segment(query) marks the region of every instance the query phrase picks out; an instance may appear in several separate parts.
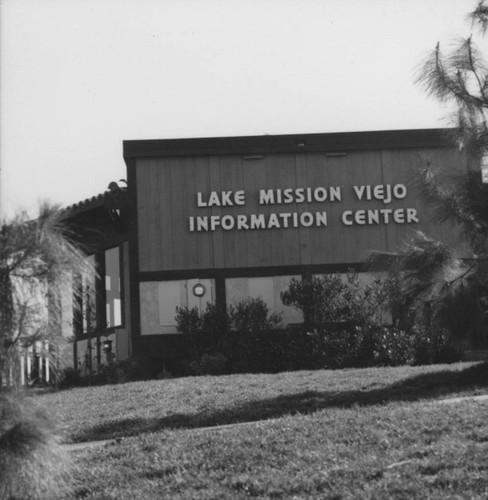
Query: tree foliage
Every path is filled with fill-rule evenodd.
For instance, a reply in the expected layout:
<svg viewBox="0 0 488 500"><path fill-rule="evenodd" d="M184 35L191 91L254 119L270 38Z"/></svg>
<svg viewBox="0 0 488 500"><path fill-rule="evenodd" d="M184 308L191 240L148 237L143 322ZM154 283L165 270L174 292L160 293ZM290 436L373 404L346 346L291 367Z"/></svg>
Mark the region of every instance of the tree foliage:
<svg viewBox="0 0 488 500"><path fill-rule="evenodd" d="M460 236L459 245L453 248L420 233L396 253L372 255L371 261L373 265L387 266L402 276L406 315L421 317L435 325L448 328L452 334L462 339L486 336L486 327L488 316L488 184L483 182L483 175L488 167L488 67L484 60L473 35L460 40L446 51L438 43L434 50L420 65L416 81L429 95L443 103L454 105L452 139L463 153L461 163L455 171L446 172L442 166L427 162L418 170L418 184L422 193L432 208L435 219L439 222L451 225ZM466 17L482 37L488 26L488 8L484 0Z"/></svg>
<svg viewBox="0 0 488 500"><path fill-rule="evenodd" d="M18 215L8 222L3 223L0 229L0 368L0 379L5 368L15 362L15 352L18 344L28 345L39 339L52 339L61 335L61 309L60 294L68 287L71 295L71 273L86 271L88 265L83 253L74 242L67 228L62 221L62 212L57 208L46 204L40 207L39 217L34 220L28 220L25 214Z"/></svg>

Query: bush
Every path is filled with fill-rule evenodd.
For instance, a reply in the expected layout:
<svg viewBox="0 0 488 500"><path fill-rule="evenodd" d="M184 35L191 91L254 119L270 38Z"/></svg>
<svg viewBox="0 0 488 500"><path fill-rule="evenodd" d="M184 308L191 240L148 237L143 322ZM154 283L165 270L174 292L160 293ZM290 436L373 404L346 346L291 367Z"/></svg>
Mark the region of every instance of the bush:
<svg viewBox="0 0 488 500"><path fill-rule="evenodd" d="M306 280L291 279L288 289L281 293L281 299L284 305L291 306L302 312L305 326L308 330L320 329L324 331L328 325L335 325L344 323L365 329L373 328L383 325L386 320L385 310L388 306L385 283L379 279L368 285L362 286L357 273L351 271L344 276L337 274L314 276Z"/></svg>
<svg viewBox="0 0 488 500"><path fill-rule="evenodd" d="M180 331L186 333L188 341L188 352L190 359L187 363L181 361L179 370L183 373L218 373L252 371L263 366L263 355L269 359L269 355L266 351L264 335L278 327L281 318L275 314L271 314L267 305L261 298L250 298L229 307L228 311L220 311L215 304L207 304L206 309L200 314L197 308L177 308L176 320Z"/></svg>
<svg viewBox="0 0 488 500"><path fill-rule="evenodd" d="M67 389L82 386L86 384L79 370L70 367L66 367L61 373L58 383L58 389Z"/></svg>
<svg viewBox="0 0 488 500"><path fill-rule="evenodd" d="M189 363L190 369L192 374L197 375L218 375L226 373L228 360L224 354L220 353L215 353L214 355L204 354L201 359L197 361L193 361Z"/></svg>
<svg viewBox="0 0 488 500"><path fill-rule="evenodd" d="M261 298L248 298L234 305L230 305L228 315L231 329L236 331L254 333L261 331L270 330L278 328L281 322L281 317L275 313L271 314L267 305Z"/></svg>
<svg viewBox="0 0 488 500"><path fill-rule="evenodd" d="M147 380L151 378L151 360L145 357L132 357L127 359L111 363L107 365L102 365L100 373L95 376L99 379L99 383L122 383L143 380Z"/></svg>
<svg viewBox="0 0 488 500"><path fill-rule="evenodd" d="M59 442L52 419L48 416L47 412L32 399L22 399L17 395L8 396L0 394L0 499L55 499L66 493L69 476L69 458Z"/></svg>
<svg viewBox="0 0 488 500"><path fill-rule="evenodd" d="M344 309L346 305L343 300L344 284L339 274L332 274L334 275L315 276L307 280L298 280L294 278L291 280L287 290L282 292L280 296L283 303L285 305L294 307L302 312L306 327L311 330L328 322L337 321L341 319L344 315Z"/></svg>
<svg viewBox="0 0 488 500"><path fill-rule="evenodd" d="M177 308L178 327L188 335L190 360L180 362L180 374L204 374L256 372L276 372L288 370L377 366L392 366L454 361L460 359L460 352L451 348L446 331L428 329L418 318L413 322L408 314L403 314L406 308L398 278L390 276L383 280L377 280L366 286L360 284L358 274L351 272L345 276L335 275L313 277L306 281L291 280L288 289L281 294L283 304L293 306L302 311L306 320L303 326L280 329L280 318L270 312L266 303L260 298L250 298L231 306L224 312L209 304L201 315L197 309Z"/></svg>
<svg viewBox="0 0 488 500"><path fill-rule="evenodd" d="M151 378L151 360L145 357L134 357L119 361L110 363L107 365L101 365L99 372L91 375L81 375L81 371L71 368L66 368L63 372L58 385L59 389L66 389L83 386L122 383L141 380L146 380Z"/></svg>

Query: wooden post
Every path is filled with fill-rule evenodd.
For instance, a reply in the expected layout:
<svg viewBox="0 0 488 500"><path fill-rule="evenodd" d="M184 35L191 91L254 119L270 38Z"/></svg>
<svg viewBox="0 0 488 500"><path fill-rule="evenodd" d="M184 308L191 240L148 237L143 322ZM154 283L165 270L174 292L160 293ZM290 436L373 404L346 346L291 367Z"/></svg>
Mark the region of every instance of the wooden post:
<svg viewBox="0 0 488 500"><path fill-rule="evenodd" d="M32 360L31 356L32 352L32 346L29 346L27 349L27 381L28 383L31 379L32 365Z"/></svg>
<svg viewBox="0 0 488 500"><path fill-rule="evenodd" d="M49 341L45 339L45 381L48 382L50 381L50 368L49 349Z"/></svg>
<svg viewBox="0 0 488 500"><path fill-rule="evenodd" d="M25 350L21 350L23 351L20 356L20 380L21 386L24 386L25 384Z"/></svg>

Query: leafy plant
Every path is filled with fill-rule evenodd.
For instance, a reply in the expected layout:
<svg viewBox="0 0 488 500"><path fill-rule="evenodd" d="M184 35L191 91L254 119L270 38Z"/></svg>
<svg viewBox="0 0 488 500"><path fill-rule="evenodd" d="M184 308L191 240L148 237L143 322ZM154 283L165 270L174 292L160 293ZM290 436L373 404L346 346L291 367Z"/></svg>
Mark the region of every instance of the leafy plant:
<svg viewBox="0 0 488 500"><path fill-rule="evenodd" d="M319 325L323 325L328 322L340 321L344 319L346 305L343 299L344 284L339 274L331 274L333 275L314 276L307 280L291 279L288 289L279 294L284 305L294 307L303 313L304 321L306 328L311 330Z"/></svg>
<svg viewBox="0 0 488 500"><path fill-rule="evenodd" d="M278 328L281 322L280 315L270 312L268 305L260 298L247 298L234 305L231 305L228 310L230 326L234 330L242 332L256 332Z"/></svg>

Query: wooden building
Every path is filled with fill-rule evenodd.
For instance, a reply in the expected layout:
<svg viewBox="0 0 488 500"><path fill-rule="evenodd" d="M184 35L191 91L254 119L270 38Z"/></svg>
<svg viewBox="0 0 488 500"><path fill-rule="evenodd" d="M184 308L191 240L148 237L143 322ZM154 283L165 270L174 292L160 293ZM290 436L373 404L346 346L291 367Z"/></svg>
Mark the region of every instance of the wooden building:
<svg viewBox="0 0 488 500"><path fill-rule="evenodd" d="M351 270L364 271L364 260L372 250L392 251L419 230L444 240L450 238L446 230L433 224L428 209L416 190L414 170L428 161L448 170L461 164L461 156L444 129L165 140L124 141L128 188L120 188L71 208L70 220L78 226L82 240L89 244L99 269L107 268L107 253L117 247L120 287L118 321L108 319L107 304L98 303L96 327L103 328L114 342L118 359L130 355L145 355L158 360L181 356L183 345L175 323L176 306L204 308L207 302L215 302L222 307L250 296L261 296L274 311L280 311L286 324L302 321L297 312L282 306L279 295L293 277ZM86 348L86 333L79 318L78 325L78 352ZM107 281L99 279L98 288L107 297Z"/></svg>

